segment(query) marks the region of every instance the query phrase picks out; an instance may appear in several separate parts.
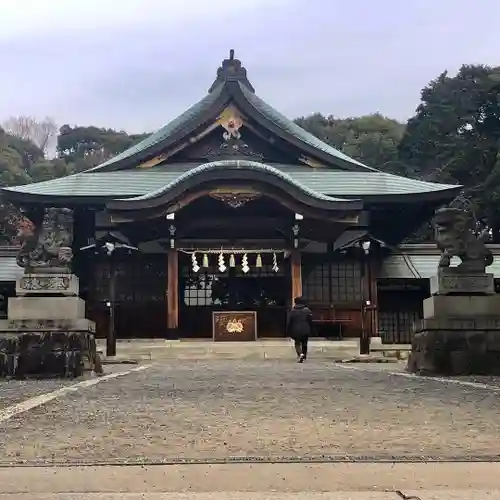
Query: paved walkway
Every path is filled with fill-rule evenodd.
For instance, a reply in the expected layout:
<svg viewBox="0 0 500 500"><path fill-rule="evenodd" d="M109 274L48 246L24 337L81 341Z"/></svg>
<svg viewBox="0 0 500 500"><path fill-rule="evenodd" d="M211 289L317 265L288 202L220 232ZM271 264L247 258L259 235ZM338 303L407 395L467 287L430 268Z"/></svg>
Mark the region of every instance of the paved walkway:
<svg viewBox="0 0 500 500"><path fill-rule="evenodd" d="M0 500L153 500L348 500L395 500L403 498L398 492L408 497L416 497L421 500L500 500L500 464L452 464L265 464L253 464L123 467L37 468L0 469Z"/></svg>

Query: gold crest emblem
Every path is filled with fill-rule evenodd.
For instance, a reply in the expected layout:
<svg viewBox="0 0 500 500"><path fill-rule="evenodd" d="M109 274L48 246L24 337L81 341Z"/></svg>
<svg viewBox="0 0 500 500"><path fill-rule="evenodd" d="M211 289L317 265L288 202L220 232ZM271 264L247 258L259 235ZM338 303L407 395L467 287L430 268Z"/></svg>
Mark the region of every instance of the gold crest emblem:
<svg viewBox="0 0 500 500"><path fill-rule="evenodd" d="M234 318L228 321L226 325L226 331L230 333L239 333L243 332L244 328L244 326L241 320L238 320Z"/></svg>

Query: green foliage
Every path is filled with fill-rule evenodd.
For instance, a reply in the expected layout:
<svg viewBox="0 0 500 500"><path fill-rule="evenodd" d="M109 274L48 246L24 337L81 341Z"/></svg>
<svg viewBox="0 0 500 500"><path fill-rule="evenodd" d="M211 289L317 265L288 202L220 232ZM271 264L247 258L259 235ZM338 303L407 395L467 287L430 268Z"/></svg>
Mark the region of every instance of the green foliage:
<svg viewBox="0 0 500 500"><path fill-rule="evenodd" d="M118 132L108 129L102 129L95 127L77 127L63 126L57 139L57 157L49 159L43 148L35 144L34 139L46 147L47 123L52 123L47 119L39 124L32 118L21 117L8 119L9 129L19 136L8 133L0 127L0 187L4 187L48 180L83 171L100 163L124 150L143 139L147 134L139 135L128 135L124 132ZM20 215L16 208L8 204L0 204L0 244L11 243L16 234Z"/></svg>
<svg viewBox="0 0 500 500"><path fill-rule="evenodd" d="M480 65L463 65L456 76L449 76L446 71L424 88L421 95L421 103L417 108L415 116L408 121L407 128L399 147L400 160L408 164L419 177L432 181L464 185L464 195L470 198L478 217L484 219L498 231L500 216L499 207L500 197L499 141L500 137L500 68L492 68Z"/></svg>
<svg viewBox="0 0 500 500"><path fill-rule="evenodd" d="M296 120L297 124L354 159L373 167L395 174L404 175L408 174L404 164L400 161L398 153L398 145L404 133L405 125L397 121L378 114L374 114L353 118L340 119L332 116L326 117L317 113L307 117L303 117Z"/></svg>
<svg viewBox="0 0 500 500"><path fill-rule="evenodd" d="M80 171L99 164L125 150L134 144L145 138L148 134L129 135L123 131L118 132L111 129L98 128L93 126L87 127L73 127L65 125L60 128L57 145L57 149L58 157L64 159L66 162L75 164L75 170Z"/></svg>

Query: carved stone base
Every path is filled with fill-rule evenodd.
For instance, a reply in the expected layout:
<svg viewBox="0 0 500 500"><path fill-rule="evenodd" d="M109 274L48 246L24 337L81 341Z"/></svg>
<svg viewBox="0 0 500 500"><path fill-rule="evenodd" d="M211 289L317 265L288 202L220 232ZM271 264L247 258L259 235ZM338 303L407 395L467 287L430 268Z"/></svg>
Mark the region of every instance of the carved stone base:
<svg viewBox="0 0 500 500"><path fill-rule="evenodd" d="M416 332L413 339L411 352L407 366L407 371L423 375L500 375L500 324L500 316L496 318L479 319L473 318L461 322L463 327L472 326L472 328L456 329L428 329ZM439 319L435 326L447 327L460 326L460 321ZM497 329L482 329L473 327L487 326L495 326L493 321L497 324Z"/></svg>
<svg viewBox="0 0 500 500"><path fill-rule="evenodd" d="M40 273L26 274L17 280L16 285L16 296L37 295L60 295L77 296L79 292L79 282L78 277L73 274L56 274L47 272L45 273Z"/></svg>
<svg viewBox="0 0 500 500"><path fill-rule="evenodd" d="M21 333L29 331L43 331L64 332L71 331L95 333L95 323L87 318L81 319L16 319L0 320L0 333Z"/></svg>
<svg viewBox="0 0 500 500"><path fill-rule="evenodd" d="M431 295L467 294L474 295L491 295L495 294L494 279L494 274L488 273L465 274L456 270L458 268L444 268L439 270L437 275L430 278L430 289Z"/></svg>
<svg viewBox="0 0 500 500"><path fill-rule="evenodd" d="M38 378L52 377L73 378L83 375L85 371L93 370L97 373L102 373L102 367L97 353L94 335L88 332L58 332L45 331L41 332L27 332L16 334L5 334L0 336L0 377L11 377L21 379L29 377Z"/></svg>

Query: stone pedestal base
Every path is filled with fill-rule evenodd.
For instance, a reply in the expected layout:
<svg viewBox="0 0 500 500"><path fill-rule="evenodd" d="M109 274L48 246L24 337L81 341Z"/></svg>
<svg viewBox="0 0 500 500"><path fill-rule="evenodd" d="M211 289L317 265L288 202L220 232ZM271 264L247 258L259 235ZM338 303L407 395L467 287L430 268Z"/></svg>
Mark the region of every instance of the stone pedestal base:
<svg viewBox="0 0 500 500"><path fill-rule="evenodd" d="M46 269L43 274L24 275L16 285L17 297L9 298L8 307L8 320L0 320L0 377L78 377L86 370L93 370L97 373L103 373L96 347L94 335L96 325L85 317L85 303L78 295L78 280L75 275L60 273L51 275Z"/></svg>
<svg viewBox="0 0 500 500"><path fill-rule="evenodd" d="M52 377L71 378L79 377L86 371L92 370L98 373L102 373L102 368L96 348L94 334L90 332L60 332L39 331L14 334L4 334L0 336L0 377L10 377L20 379L29 377L38 378Z"/></svg>
<svg viewBox="0 0 500 500"><path fill-rule="evenodd" d="M95 323L88 319L85 318L81 319L16 319L0 320L0 335L3 333L23 333L37 331L64 332L84 332L95 333Z"/></svg>
<svg viewBox="0 0 500 500"><path fill-rule="evenodd" d="M500 294L495 295L486 295L482 296L466 295L459 295L455 296L449 295L438 295L429 297L423 301L423 315L424 319L441 318L472 318L493 317L500 316Z"/></svg>
<svg viewBox="0 0 500 500"><path fill-rule="evenodd" d="M431 295L452 295L456 294L475 295L495 295L494 273L484 273L466 274L462 272L456 267L449 268L440 268L437 275L430 278L430 289Z"/></svg>
<svg viewBox="0 0 500 500"><path fill-rule="evenodd" d="M36 274L26 274L16 281L16 296L37 295L56 295L77 296L79 292L79 282L78 277L72 274L60 274L62 275L43 273Z"/></svg>
<svg viewBox="0 0 500 500"><path fill-rule="evenodd" d="M407 366L407 371L424 375L500 375L500 315L499 317L459 319L436 319L424 320L415 333L412 344L412 349Z"/></svg>
<svg viewBox="0 0 500 500"><path fill-rule="evenodd" d="M52 319L65 320L69 320L85 318L85 304L84 300L78 297L73 297L56 296L52 297L10 297L8 300L8 318L11 320L48 320Z"/></svg>

